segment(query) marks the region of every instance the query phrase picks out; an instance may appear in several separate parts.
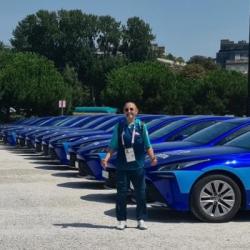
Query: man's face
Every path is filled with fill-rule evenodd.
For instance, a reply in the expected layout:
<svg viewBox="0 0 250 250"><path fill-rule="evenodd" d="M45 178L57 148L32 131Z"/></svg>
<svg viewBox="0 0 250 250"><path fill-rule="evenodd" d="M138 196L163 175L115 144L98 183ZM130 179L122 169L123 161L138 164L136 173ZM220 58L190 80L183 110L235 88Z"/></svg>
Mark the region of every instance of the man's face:
<svg viewBox="0 0 250 250"><path fill-rule="evenodd" d="M138 113L138 110L134 103L127 103L124 107L124 113L127 118L127 119L132 120L133 120Z"/></svg>

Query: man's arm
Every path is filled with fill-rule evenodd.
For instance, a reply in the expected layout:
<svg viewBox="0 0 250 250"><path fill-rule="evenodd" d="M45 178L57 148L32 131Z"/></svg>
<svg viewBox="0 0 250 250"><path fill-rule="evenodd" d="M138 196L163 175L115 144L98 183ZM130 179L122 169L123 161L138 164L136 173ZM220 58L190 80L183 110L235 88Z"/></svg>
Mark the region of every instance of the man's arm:
<svg viewBox="0 0 250 250"><path fill-rule="evenodd" d="M108 147L108 151L106 155L102 160L102 162L101 162L103 167L106 168L108 164L108 162L110 159L114 151L115 152L117 150L118 146L118 123L114 128L111 140Z"/></svg>
<svg viewBox="0 0 250 250"><path fill-rule="evenodd" d="M157 164L157 159L154 154L154 151L152 147L148 133L148 131L146 125L147 124L143 124L144 128L143 126L143 138L147 154L148 154L151 160L151 165L154 166Z"/></svg>

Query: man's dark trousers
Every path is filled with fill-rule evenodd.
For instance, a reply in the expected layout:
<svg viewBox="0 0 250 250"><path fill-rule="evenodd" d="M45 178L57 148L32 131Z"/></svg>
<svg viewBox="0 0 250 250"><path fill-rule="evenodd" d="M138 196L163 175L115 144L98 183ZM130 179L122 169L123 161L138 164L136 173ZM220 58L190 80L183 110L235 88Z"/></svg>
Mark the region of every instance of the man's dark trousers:
<svg viewBox="0 0 250 250"><path fill-rule="evenodd" d="M136 201L137 205L136 212L136 219L139 220L143 219L144 220L146 216L146 207L145 186L145 181L144 168L137 168L139 169L131 170L117 170L117 191L116 212L117 220L122 221L127 219L126 205L127 201L127 193L130 180L135 190Z"/></svg>

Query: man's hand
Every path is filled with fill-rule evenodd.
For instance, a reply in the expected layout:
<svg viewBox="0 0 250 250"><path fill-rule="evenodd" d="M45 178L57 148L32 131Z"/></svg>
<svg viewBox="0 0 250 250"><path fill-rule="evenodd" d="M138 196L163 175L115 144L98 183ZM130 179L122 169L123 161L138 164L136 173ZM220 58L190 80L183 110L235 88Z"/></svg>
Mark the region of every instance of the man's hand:
<svg viewBox="0 0 250 250"><path fill-rule="evenodd" d="M155 158L154 156L151 160L151 166L156 166L158 161L157 160L156 156Z"/></svg>
<svg viewBox="0 0 250 250"><path fill-rule="evenodd" d="M109 159L110 159L112 155L112 151L110 151L112 150L108 151L106 155L101 161L101 165L102 165L104 169L107 168Z"/></svg>
<svg viewBox="0 0 250 250"><path fill-rule="evenodd" d="M101 165L102 165L105 170L108 165L108 160L105 158L101 160Z"/></svg>

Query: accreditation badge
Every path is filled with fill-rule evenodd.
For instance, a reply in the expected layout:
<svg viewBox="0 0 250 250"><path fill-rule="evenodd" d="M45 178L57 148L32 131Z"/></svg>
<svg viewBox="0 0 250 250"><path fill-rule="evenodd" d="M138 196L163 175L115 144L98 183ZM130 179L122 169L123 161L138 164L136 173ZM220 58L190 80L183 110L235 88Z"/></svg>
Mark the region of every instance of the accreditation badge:
<svg viewBox="0 0 250 250"><path fill-rule="evenodd" d="M126 160L128 163L131 162L135 161L136 160L134 150L131 146L131 148L125 148L125 152Z"/></svg>

